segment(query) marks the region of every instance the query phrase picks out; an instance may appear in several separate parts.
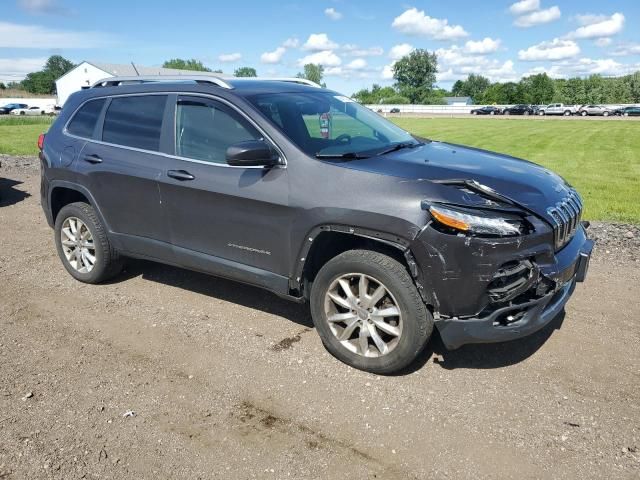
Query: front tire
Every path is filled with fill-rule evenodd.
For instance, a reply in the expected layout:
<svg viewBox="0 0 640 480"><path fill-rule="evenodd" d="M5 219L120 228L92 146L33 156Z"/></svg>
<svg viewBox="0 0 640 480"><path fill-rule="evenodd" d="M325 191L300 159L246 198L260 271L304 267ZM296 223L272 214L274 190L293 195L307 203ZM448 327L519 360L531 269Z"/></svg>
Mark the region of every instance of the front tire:
<svg viewBox="0 0 640 480"><path fill-rule="evenodd" d="M93 208L88 204L81 202L77 202L64 206L57 216L55 224L55 238L58 254L66 270L76 279L85 283L96 284L107 280L118 274L122 268L122 262L117 252L112 246L108 238L105 228Z"/></svg>
<svg viewBox="0 0 640 480"><path fill-rule="evenodd" d="M425 305L408 271L401 263L386 255L368 250L350 250L335 257L325 264L318 273L312 285L310 304L314 324L327 350L338 359L355 368L377 374L391 374L409 366L423 350L433 331L433 317Z"/></svg>

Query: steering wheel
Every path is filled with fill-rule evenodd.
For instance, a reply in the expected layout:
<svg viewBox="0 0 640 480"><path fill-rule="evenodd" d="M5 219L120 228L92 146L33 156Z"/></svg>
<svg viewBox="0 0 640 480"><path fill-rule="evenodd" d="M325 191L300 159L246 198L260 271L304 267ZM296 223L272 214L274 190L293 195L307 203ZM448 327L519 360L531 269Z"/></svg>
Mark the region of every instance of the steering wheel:
<svg viewBox="0 0 640 480"><path fill-rule="evenodd" d="M337 137L336 137L335 141L339 143L350 144L352 139L351 135L344 133L346 134L342 134Z"/></svg>

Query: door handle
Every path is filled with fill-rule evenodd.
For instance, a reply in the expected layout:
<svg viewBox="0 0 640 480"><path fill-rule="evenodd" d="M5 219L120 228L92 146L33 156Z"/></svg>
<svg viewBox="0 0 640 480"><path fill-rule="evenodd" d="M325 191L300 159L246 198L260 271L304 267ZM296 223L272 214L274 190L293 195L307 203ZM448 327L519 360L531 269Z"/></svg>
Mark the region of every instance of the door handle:
<svg viewBox="0 0 640 480"><path fill-rule="evenodd" d="M188 172L184 170L170 170L167 172L167 176L181 181L192 180L195 178L193 175Z"/></svg>
<svg viewBox="0 0 640 480"><path fill-rule="evenodd" d="M101 157L95 154L89 154L91 155L86 155L84 158L85 161L92 164L98 164L103 162L101 161L103 161Z"/></svg>

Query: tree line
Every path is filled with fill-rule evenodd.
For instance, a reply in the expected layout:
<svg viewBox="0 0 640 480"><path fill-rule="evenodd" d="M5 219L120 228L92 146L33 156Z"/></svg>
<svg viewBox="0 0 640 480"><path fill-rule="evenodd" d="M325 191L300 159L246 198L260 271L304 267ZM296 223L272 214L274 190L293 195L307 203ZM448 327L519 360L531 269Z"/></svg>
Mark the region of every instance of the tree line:
<svg viewBox="0 0 640 480"><path fill-rule="evenodd" d="M436 53L421 49L417 49L394 63L392 68L395 85L383 87L377 84L354 93L351 97L364 104L446 104L444 97L453 96L472 97L474 104L545 104L555 102L570 104L617 104L640 103L640 72L620 77L608 78L596 74L584 78L552 79L545 73L524 77L518 82L493 82L480 74L471 74L466 79L456 81L450 91L435 87L438 62ZM21 82L0 83L0 89L9 88L19 89L35 94L55 94L55 81L77 65L60 55L52 55L41 71L29 73ZM162 66L168 68L218 73L223 71L209 69L200 60L175 58L165 61ZM324 69L322 65L306 64L296 76L313 81L324 86ZM257 77L256 68L245 66L234 69L234 77Z"/></svg>
<svg viewBox="0 0 640 480"><path fill-rule="evenodd" d="M546 104L555 102L573 105L580 104L617 104L640 103L640 72L615 78L606 78L600 75L592 75L585 78L553 79L544 73L524 77L518 82L492 82L482 75L472 74L465 79L456 81L450 91L434 87L438 65L437 54L418 49L396 62L393 66L394 85L385 87L375 84L370 88L360 90L352 95L354 99L365 104L446 104L444 97L456 96L461 97L471 97L475 104Z"/></svg>
<svg viewBox="0 0 640 480"><path fill-rule="evenodd" d="M49 57L42 70L30 73L21 82L10 82L6 85L0 81L0 91L8 88L25 91L34 94L56 94L55 81L74 68L76 64L58 54ZM207 67L199 60L175 58L166 61L162 64L163 68L219 73L223 73L222 70L213 70ZM297 78L305 78L323 85L324 68L320 65L308 64L303 66L303 71L297 74ZM235 69L233 75L237 77L257 77L257 71L254 67L243 66Z"/></svg>

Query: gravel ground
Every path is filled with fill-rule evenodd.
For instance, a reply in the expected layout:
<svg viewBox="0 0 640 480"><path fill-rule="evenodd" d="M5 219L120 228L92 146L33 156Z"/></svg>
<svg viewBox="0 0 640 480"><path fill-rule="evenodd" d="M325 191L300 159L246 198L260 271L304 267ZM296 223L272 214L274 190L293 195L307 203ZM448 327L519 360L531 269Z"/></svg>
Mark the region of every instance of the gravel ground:
<svg viewBox="0 0 640 480"><path fill-rule="evenodd" d="M38 164L35 158L0 157L0 333L0 479L286 478L640 478L640 231L634 226L596 223L590 231L599 240L587 282L578 287L566 310L552 325L527 339L498 345L468 346L448 353L436 337L413 371L394 377L380 377L350 369L327 354L313 330L306 306L289 303L263 291L184 270L140 261L131 262L123 274L107 285L93 286L76 283L64 270L55 254L53 236L40 210Z"/></svg>

